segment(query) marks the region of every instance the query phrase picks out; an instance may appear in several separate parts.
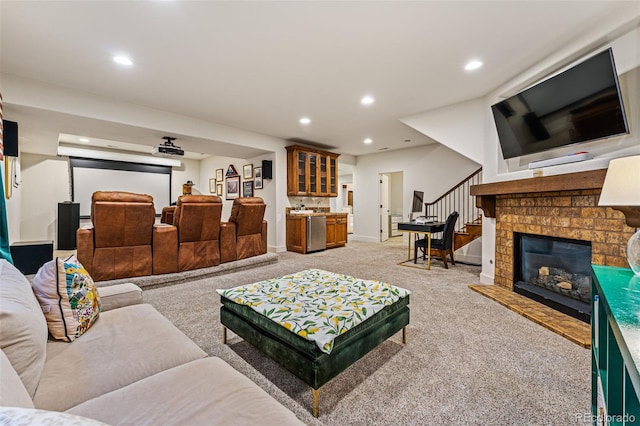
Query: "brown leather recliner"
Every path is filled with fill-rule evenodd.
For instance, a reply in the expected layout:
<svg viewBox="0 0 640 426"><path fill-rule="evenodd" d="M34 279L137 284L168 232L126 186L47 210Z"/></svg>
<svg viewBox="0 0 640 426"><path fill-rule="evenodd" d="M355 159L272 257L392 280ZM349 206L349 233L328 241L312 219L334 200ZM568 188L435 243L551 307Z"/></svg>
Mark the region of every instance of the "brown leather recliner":
<svg viewBox="0 0 640 426"><path fill-rule="evenodd" d="M99 281L131 277L151 275L153 264L153 251L152 244L155 216L155 211L153 199L150 195L110 191L99 191L92 194L91 216L93 227L77 229L77 256L79 260L95 281Z"/></svg>
<svg viewBox="0 0 640 426"><path fill-rule="evenodd" d="M263 220L266 208L266 205L261 197L247 197L245 198L238 198L234 200L229 221L221 224L221 234L220 238L221 258L221 263L238 260L263 254L267 252L267 222Z"/></svg>
<svg viewBox="0 0 640 426"><path fill-rule="evenodd" d="M177 270L182 271L220 265L220 230L222 207L222 201L220 197L208 195L183 195L178 198L173 221L177 234L178 245L177 260Z"/></svg>
<svg viewBox="0 0 640 426"><path fill-rule="evenodd" d="M176 207L177 206L170 206L166 207L163 207L162 211L161 212L161 223L163 223L173 225L173 220Z"/></svg>

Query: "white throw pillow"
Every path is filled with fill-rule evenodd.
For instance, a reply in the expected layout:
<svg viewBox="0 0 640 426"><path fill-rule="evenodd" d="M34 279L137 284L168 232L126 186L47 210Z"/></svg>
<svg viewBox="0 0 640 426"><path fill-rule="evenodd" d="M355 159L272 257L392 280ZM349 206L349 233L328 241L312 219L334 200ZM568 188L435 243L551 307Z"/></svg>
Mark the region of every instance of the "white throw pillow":
<svg viewBox="0 0 640 426"><path fill-rule="evenodd" d="M90 276L74 255L64 260L57 258L44 264L38 271L32 284L33 289L46 318L49 331L53 338L70 342L83 334L93 323L98 318L101 308L99 295L95 284Z"/></svg>
<svg viewBox="0 0 640 426"><path fill-rule="evenodd" d="M5 425L36 425L59 426L105 426L107 425L96 420L61 412L43 410L26 408L8 407L0 407L0 424Z"/></svg>

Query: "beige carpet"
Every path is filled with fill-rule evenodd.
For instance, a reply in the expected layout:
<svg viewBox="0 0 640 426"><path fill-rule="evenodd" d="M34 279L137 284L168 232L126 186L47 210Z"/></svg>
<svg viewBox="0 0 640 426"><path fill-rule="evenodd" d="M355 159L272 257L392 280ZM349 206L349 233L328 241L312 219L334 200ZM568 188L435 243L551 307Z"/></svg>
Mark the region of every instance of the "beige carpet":
<svg viewBox="0 0 640 426"><path fill-rule="evenodd" d="M395 263L406 256L406 246L397 239L384 244L351 242L345 247L308 255L281 253L277 263L190 282L144 290L143 298L170 319L208 353L222 358L262 387L308 424L349 425L557 425L579 424L576 416L590 411L590 352L467 288L469 284L479 284L480 267L457 264L446 271L439 260L434 262L430 271L399 266ZM308 386L231 332L229 346L222 345L219 318L220 301L214 290L258 281L313 267L363 278L382 280L411 290L411 316L407 346L401 343L401 332L394 336L321 388L320 417L316 420L311 416L312 396Z"/></svg>

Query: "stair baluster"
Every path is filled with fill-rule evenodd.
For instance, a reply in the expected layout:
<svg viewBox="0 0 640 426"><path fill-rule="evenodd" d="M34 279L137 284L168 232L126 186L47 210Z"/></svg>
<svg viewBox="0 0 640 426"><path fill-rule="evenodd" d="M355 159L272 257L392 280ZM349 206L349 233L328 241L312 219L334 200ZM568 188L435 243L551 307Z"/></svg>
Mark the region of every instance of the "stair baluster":
<svg viewBox="0 0 640 426"><path fill-rule="evenodd" d="M481 236L482 210L475 206L475 197L469 194L471 185L476 185L482 183L482 168L480 168L463 180L433 202L425 203L425 211L427 216L435 216L437 221L444 221L451 211L457 211L460 215L460 220L456 223L456 227L454 237L454 247L457 249L467 244L473 240Z"/></svg>

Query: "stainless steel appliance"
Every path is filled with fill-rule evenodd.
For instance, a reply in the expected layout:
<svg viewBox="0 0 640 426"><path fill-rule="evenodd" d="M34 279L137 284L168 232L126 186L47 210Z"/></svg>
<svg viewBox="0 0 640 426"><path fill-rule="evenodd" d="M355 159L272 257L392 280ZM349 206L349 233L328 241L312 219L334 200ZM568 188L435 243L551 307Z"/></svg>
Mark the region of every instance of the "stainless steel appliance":
<svg viewBox="0 0 640 426"><path fill-rule="evenodd" d="M307 216L307 245L306 252L308 253L313 251L326 250L326 218L323 214L322 216Z"/></svg>

